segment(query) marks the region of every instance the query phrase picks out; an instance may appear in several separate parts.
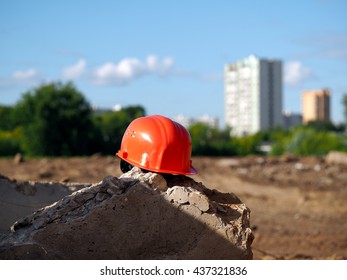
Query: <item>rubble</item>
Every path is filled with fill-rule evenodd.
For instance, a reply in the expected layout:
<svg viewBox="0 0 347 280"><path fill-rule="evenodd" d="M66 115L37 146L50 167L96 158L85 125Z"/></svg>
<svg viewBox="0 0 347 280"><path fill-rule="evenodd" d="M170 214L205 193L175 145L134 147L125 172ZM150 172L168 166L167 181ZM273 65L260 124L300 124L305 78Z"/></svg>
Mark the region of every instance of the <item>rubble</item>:
<svg viewBox="0 0 347 280"><path fill-rule="evenodd" d="M118 178L109 176L97 184L87 186L46 207L40 209L30 215L20 219L12 225L10 230L0 237L0 259L253 259L251 247L253 236L250 226L250 210L233 194L212 190L188 177L179 175L162 175L150 172L144 172L136 167Z"/></svg>
<svg viewBox="0 0 347 280"><path fill-rule="evenodd" d="M25 161L23 155L21 153L17 153L14 157L13 160L15 164L19 164L24 162Z"/></svg>
<svg viewBox="0 0 347 280"><path fill-rule="evenodd" d="M325 159L327 163L334 164L336 164L347 165L347 153L334 151L330 151L332 152L329 152Z"/></svg>

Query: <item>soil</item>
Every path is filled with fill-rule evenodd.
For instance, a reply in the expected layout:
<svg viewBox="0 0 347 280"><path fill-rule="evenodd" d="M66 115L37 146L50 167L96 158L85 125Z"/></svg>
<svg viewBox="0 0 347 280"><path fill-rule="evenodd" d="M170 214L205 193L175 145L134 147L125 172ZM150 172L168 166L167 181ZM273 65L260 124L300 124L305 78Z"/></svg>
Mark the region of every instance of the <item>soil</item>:
<svg viewBox="0 0 347 280"><path fill-rule="evenodd" d="M276 158L266 157L245 157L241 158L231 157L225 158L193 157L193 166L199 171L199 175L191 176L197 181L201 181L206 187L224 192L234 192L251 210L251 224L255 238L252 247L255 259L347 259L347 165L327 164L324 158L314 157L304 157L285 156ZM87 182L92 183L101 181L107 175L120 176L119 161L116 157L104 157L97 154L91 157L71 158L60 158L26 159L22 163L11 159L0 159L0 174L17 180Z"/></svg>

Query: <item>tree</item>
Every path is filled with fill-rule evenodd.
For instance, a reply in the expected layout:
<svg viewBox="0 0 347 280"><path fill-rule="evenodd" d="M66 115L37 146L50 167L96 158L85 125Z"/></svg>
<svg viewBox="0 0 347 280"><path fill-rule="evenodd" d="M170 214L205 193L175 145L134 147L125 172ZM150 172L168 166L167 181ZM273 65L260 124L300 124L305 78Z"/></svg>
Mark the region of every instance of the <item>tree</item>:
<svg viewBox="0 0 347 280"><path fill-rule="evenodd" d="M128 106L122 109L126 114L129 120L133 120L137 118L145 116L146 114L144 107L143 107L139 105L134 105L136 106Z"/></svg>
<svg viewBox="0 0 347 280"><path fill-rule="evenodd" d="M342 101L343 107L344 105L344 111L345 123L345 127L347 130L347 93L345 94L344 95Z"/></svg>
<svg viewBox="0 0 347 280"><path fill-rule="evenodd" d="M314 155L321 156L326 154L330 151L334 150L341 151L347 151L347 146L344 140L343 136L333 132L325 131L318 131L312 128L308 127L297 127L291 131L290 135L273 144L272 155L279 155L283 153L287 153L294 154L300 156Z"/></svg>
<svg viewBox="0 0 347 280"><path fill-rule="evenodd" d="M9 156L14 155L19 152L21 152L21 141L23 137L22 129L20 128L16 128L16 129L9 131L1 131L0 129L0 156Z"/></svg>
<svg viewBox="0 0 347 280"><path fill-rule="evenodd" d="M23 127L24 137L23 149L30 155L39 156L45 155L52 156L66 156L87 154L93 151L93 146L91 146L94 130L91 119L92 112L91 107L82 94L76 89L72 83L63 84L58 82L43 85L35 89L24 94L21 100L15 107L15 114L17 122Z"/></svg>
<svg viewBox="0 0 347 280"><path fill-rule="evenodd" d="M95 125L99 131L99 138L100 152L107 154L115 154L120 147L122 138L125 131L129 124L136 118L140 117L145 116L145 109L141 106L130 106L126 107L119 111L108 111L100 113L94 114L93 119Z"/></svg>
<svg viewBox="0 0 347 280"><path fill-rule="evenodd" d="M191 125L188 129L192 139L192 155L210 155L214 156L221 155L234 155L235 153L234 147L230 139L230 129L220 130L217 128L213 127L201 122L198 122Z"/></svg>
<svg viewBox="0 0 347 280"><path fill-rule="evenodd" d="M325 120L324 121L320 120L314 120L316 121L311 121L306 124L305 127L312 128L317 131L327 131L342 132L344 129L345 128L341 125L335 126L331 121Z"/></svg>
<svg viewBox="0 0 347 280"><path fill-rule="evenodd" d="M13 130L15 127L15 125L13 117L13 111L14 111L13 107L0 105L0 130L4 130L6 131Z"/></svg>
<svg viewBox="0 0 347 280"><path fill-rule="evenodd" d="M258 149L261 143L261 138L260 134L250 134L252 135L248 135L241 137L236 137L231 139L232 145L234 147L236 154L240 156L244 156L252 154L259 154L260 152Z"/></svg>

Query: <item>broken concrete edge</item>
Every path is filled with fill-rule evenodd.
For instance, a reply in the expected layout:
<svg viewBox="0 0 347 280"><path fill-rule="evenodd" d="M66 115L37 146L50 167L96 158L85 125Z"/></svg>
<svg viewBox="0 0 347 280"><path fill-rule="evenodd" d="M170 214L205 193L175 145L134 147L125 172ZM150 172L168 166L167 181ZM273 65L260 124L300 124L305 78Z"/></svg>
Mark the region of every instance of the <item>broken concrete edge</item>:
<svg viewBox="0 0 347 280"><path fill-rule="evenodd" d="M36 191L37 187L42 186L56 187L57 186L64 188L71 193L83 188L87 186L91 186L93 184L89 183L65 182L52 182L36 181L28 180L28 181L13 179L0 174L0 181L5 180L10 182L15 186L17 191L25 195L34 195Z"/></svg>
<svg viewBox="0 0 347 280"><path fill-rule="evenodd" d="M110 176L108 176L98 183L85 185L85 187L75 192L48 206L42 208L25 217L20 219L11 226L10 232L0 237L0 250L5 249L12 244L17 244L20 239L20 245L31 244L31 236L48 225L54 223L54 224L65 223L75 219L80 219L87 216L91 210L108 200L114 196L125 196L128 191L140 185L149 192L154 192L160 195L166 200L179 209L187 214L199 219L213 230L217 230L227 225L232 232L225 232L225 236L229 239L236 245L241 247L246 250L250 250L249 245L253 240L254 237L250 228L250 209L244 204L232 193L224 194L216 190L211 190L205 187L202 183L198 183L189 177L178 175L165 175L156 173L148 172L144 174L139 168L134 168L118 178ZM58 183L65 185L69 185L72 183Z"/></svg>

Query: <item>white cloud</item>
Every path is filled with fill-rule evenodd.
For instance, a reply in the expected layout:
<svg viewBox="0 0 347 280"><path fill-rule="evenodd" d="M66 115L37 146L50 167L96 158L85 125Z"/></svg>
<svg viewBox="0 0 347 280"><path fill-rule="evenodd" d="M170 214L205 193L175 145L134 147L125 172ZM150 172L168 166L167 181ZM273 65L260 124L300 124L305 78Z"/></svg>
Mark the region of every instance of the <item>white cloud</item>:
<svg viewBox="0 0 347 280"><path fill-rule="evenodd" d="M29 80L37 78L39 75L37 71L38 70L33 69L29 69L25 71L23 71L19 70L15 72L14 73L12 76L13 79L19 81Z"/></svg>
<svg viewBox="0 0 347 280"><path fill-rule="evenodd" d="M285 64L284 75L284 82L289 85L292 86L297 86L301 84L303 82L311 77L312 77L312 73L310 69L306 67L299 61L290 61L292 62L288 62Z"/></svg>
<svg viewBox="0 0 347 280"><path fill-rule="evenodd" d="M155 71L157 69L158 65L158 59L155 55L151 55L147 57L146 62L147 66L150 71Z"/></svg>
<svg viewBox="0 0 347 280"><path fill-rule="evenodd" d="M155 55L151 55L146 58L145 62L135 58L127 58L123 59L117 63L107 62L100 66L95 69L92 74L92 79L94 83L99 84L107 84L122 85L130 82L142 76L151 74L158 75L166 75L173 69L174 65L174 60L168 57L161 60Z"/></svg>
<svg viewBox="0 0 347 280"><path fill-rule="evenodd" d="M172 58L168 57L169 58L165 58L162 62L162 66L161 64L160 70L162 74L166 74L166 73L171 71L174 67L174 60Z"/></svg>
<svg viewBox="0 0 347 280"><path fill-rule="evenodd" d="M17 87L21 87L25 86L25 87L37 85L38 83L42 78L40 74L36 69L32 68L31 68L27 70L18 70L16 71L11 75L7 77L0 77L0 88Z"/></svg>
<svg viewBox="0 0 347 280"><path fill-rule="evenodd" d="M86 62L84 59L80 59L77 63L71 66L65 68L62 72L62 78L67 80L71 80L79 78L85 71L86 67Z"/></svg>

